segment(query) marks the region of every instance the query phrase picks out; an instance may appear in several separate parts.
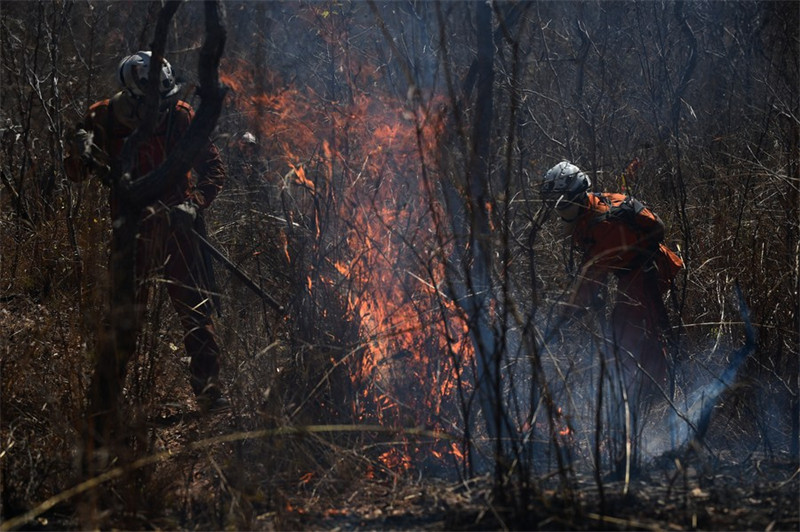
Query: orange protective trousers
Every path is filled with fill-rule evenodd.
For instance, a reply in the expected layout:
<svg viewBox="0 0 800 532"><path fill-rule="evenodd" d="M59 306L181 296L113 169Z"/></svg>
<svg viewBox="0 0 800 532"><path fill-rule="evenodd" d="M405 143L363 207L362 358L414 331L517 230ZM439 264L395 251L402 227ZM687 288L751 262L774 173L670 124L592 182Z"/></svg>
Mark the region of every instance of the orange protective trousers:
<svg viewBox="0 0 800 532"><path fill-rule="evenodd" d="M137 307L140 311L139 323L143 323L142 319L147 307L152 277L157 274L165 282L168 295L182 325L186 352L190 359L191 386L195 394L200 394L210 378L215 380L219 373L219 349L213 324L212 317L214 307L208 285L207 266L196 239L192 235L173 230L170 226L166 212L161 212L147 218L142 221L137 241L136 266L137 292Z"/></svg>

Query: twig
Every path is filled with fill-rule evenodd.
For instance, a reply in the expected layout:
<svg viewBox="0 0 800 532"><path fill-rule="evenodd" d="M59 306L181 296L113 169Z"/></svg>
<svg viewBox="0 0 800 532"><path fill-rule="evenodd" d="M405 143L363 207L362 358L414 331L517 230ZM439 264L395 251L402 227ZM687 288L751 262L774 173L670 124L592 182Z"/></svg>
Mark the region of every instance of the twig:
<svg viewBox="0 0 800 532"><path fill-rule="evenodd" d="M621 525L626 529L640 529L657 531L655 530L662 530L662 526L656 525L646 524L640 521L625 519L592 513L587 513L587 518L616 525Z"/></svg>
<svg viewBox="0 0 800 532"><path fill-rule="evenodd" d="M147 466L174 458L183 453L210 448L222 444L278 436L301 436L318 433L371 432L389 434L401 434L410 436L427 437L439 440L456 440L456 438L448 433L412 427L399 429L375 425L329 425L289 426L270 429L234 433L206 439L191 443L179 451L168 450L138 459L127 465L116 467L102 474L80 483L46 500L27 512L0 524L0 532L11 530L24 525L55 506L105 483Z"/></svg>

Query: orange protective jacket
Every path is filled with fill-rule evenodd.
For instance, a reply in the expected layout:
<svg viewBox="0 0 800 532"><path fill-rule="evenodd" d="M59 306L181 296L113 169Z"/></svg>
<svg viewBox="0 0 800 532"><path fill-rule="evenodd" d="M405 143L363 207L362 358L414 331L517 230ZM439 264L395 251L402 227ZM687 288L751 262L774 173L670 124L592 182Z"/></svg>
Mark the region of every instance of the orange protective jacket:
<svg viewBox="0 0 800 532"><path fill-rule="evenodd" d="M208 145L199 155L193 166L197 176L196 182L190 171L158 200L169 206L191 199L202 209L206 208L215 198L223 186L226 176L217 148L209 141ZM164 113L152 137L140 145L133 173L133 178L140 177L157 168L164 160L187 130L194 116L191 106L185 102L179 101L168 112ZM114 119L111 100L106 99L92 105L85 116L82 126L85 130L94 133L93 143L107 156L109 163L119 158L125 139L133 132L131 128ZM69 156L65 162L67 176L74 181L83 180L87 175L87 169L77 156ZM112 201L112 210L114 210L116 201Z"/></svg>
<svg viewBox="0 0 800 532"><path fill-rule="evenodd" d="M586 207L575 223L572 235L573 244L583 253L580 284L573 298L573 303L580 306L587 306L600 286L605 283L606 276L611 273L622 275L651 264L661 250L664 234L664 225L657 215L636 201L639 208L611 210L630 198L622 194L610 193L589 193Z"/></svg>

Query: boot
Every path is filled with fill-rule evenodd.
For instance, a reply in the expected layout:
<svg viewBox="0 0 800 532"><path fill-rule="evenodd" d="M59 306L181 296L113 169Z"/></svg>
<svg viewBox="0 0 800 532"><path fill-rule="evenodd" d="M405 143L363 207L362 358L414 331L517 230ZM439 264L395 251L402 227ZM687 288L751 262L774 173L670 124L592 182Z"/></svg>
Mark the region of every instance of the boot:
<svg viewBox="0 0 800 532"><path fill-rule="evenodd" d="M230 403L223 395L219 384L216 379L211 378L196 396L196 400L202 413L217 413L230 409Z"/></svg>

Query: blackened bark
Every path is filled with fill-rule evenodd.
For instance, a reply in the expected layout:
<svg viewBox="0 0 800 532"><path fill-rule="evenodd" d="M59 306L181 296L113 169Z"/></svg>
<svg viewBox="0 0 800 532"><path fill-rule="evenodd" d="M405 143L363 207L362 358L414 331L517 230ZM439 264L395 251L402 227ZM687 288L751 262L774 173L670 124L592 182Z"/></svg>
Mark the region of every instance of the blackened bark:
<svg viewBox="0 0 800 532"><path fill-rule="evenodd" d="M494 50L494 41L492 37L492 13L489 4L482 3L476 7L478 48L477 67L477 94L475 112L473 119L468 168L470 227L470 251L472 255L467 280L470 286L469 294L465 304L473 324L472 330L477 347L478 369L477 385L479 397L487 425L488 433L495 439L497 464L502 454L502 415L500 369L501 358L492 326L490 312L492 298L491 273L491 234L488 211L489 195L489 160L491 145L491 132L493 116Z"/></svg>

